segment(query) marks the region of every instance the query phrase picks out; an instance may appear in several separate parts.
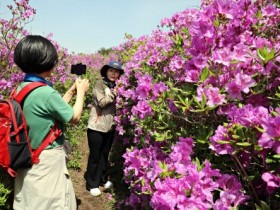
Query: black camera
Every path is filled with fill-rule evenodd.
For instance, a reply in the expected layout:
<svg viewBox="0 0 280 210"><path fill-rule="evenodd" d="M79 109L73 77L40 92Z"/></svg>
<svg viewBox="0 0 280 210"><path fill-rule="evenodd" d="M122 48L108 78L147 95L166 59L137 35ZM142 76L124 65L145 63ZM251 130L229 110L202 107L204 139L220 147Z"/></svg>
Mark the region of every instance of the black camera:
<svg viewBox="0 0 280 210"><path fill-rule="evenodd" d="M79 64L75 64L71 65L71 74L81 75L86 74L86 65L85 65L81 63L77 63Z"/></svg>

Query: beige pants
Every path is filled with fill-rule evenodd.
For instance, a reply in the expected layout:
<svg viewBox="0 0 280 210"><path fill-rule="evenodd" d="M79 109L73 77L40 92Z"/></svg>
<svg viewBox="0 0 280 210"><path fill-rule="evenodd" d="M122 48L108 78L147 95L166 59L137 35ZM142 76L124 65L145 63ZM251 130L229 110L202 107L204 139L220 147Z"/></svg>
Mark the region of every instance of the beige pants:
<svg viewBox="0 0 280 210"><path fill-rule="evenodd" d="M76 201L73 187L66 166L65 153L62 147L61 147L48 150L44 150L40 155L40 163L32 166L32 168L30 169L19 170L17 175L15 179L14 198L14 205L13 203L14 210L77 210Z"/></svg>

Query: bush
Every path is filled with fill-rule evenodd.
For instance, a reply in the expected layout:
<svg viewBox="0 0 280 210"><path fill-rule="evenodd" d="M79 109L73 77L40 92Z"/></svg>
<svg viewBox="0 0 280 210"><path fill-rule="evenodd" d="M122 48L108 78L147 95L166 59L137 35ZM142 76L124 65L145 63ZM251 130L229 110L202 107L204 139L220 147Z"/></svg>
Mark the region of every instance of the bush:
<svg viewBox="0 0 280 210"><path fill-rule="evenodd" d="M118 48L125 63L125 75L122 79L119 90L118 109L116 120L118 124L117 128L120 136L127 148L124 158L124 173L126 182L130 185L130 196L122 205L143 208L149 206L154 209L253 209L267 204L272 209L279 209L280 183L280 175L279 160L280 156L279 131L279 60L279 26L280 16L279 5L273 1L257 1L239 0L234 1L214 0L204 0L200 9L188 9L176 14L171 19L162 19L162 29L155 30L152 35L138 38L128 37L128 41Z"/></svg>

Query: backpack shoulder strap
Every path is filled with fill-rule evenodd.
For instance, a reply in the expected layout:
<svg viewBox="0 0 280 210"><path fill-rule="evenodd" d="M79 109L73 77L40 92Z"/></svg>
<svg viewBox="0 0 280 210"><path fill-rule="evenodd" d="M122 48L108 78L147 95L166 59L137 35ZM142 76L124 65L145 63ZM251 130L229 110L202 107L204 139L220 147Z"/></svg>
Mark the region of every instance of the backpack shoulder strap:
<svg viewBox="0 0 280 210"><path fill-rule="evenodd" d="M39 156L42 151L49 145L53 143L56 139L56 138L62 134L62 131L58 129L58 122L57 120L49 132L46 136L42 143L37 149L33 150L32 161L33 163L38 164L40 160L39 161Z"/></svg>
<svg viewBox="0 0 280 210"><path fill-rule="evenodd" d="M21 104L22 102L29 93L33 90L37 88L42 86L46 86L47 84L40 82L31 82L31 83L22 88L22 91L21 89L17 95L16 92L17 87L15 88L14 89L11 94L10 98L14 99L16 101Z"/></svg>

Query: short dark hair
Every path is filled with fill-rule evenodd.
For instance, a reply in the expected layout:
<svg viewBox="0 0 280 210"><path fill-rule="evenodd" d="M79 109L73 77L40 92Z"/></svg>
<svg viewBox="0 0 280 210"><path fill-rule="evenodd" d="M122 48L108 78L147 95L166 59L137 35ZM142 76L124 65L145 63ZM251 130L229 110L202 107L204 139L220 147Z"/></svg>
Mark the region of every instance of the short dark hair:
<svg viewBox="0 0 280 210"><path fill-rule="evenodd" d="M14 62L23 72L28 73L42 73L50 70L57 64L58 60L58 55L56 49L52 43L47 39L39 35L28 35L21 39L15 48L14 53Z"/></svg>

